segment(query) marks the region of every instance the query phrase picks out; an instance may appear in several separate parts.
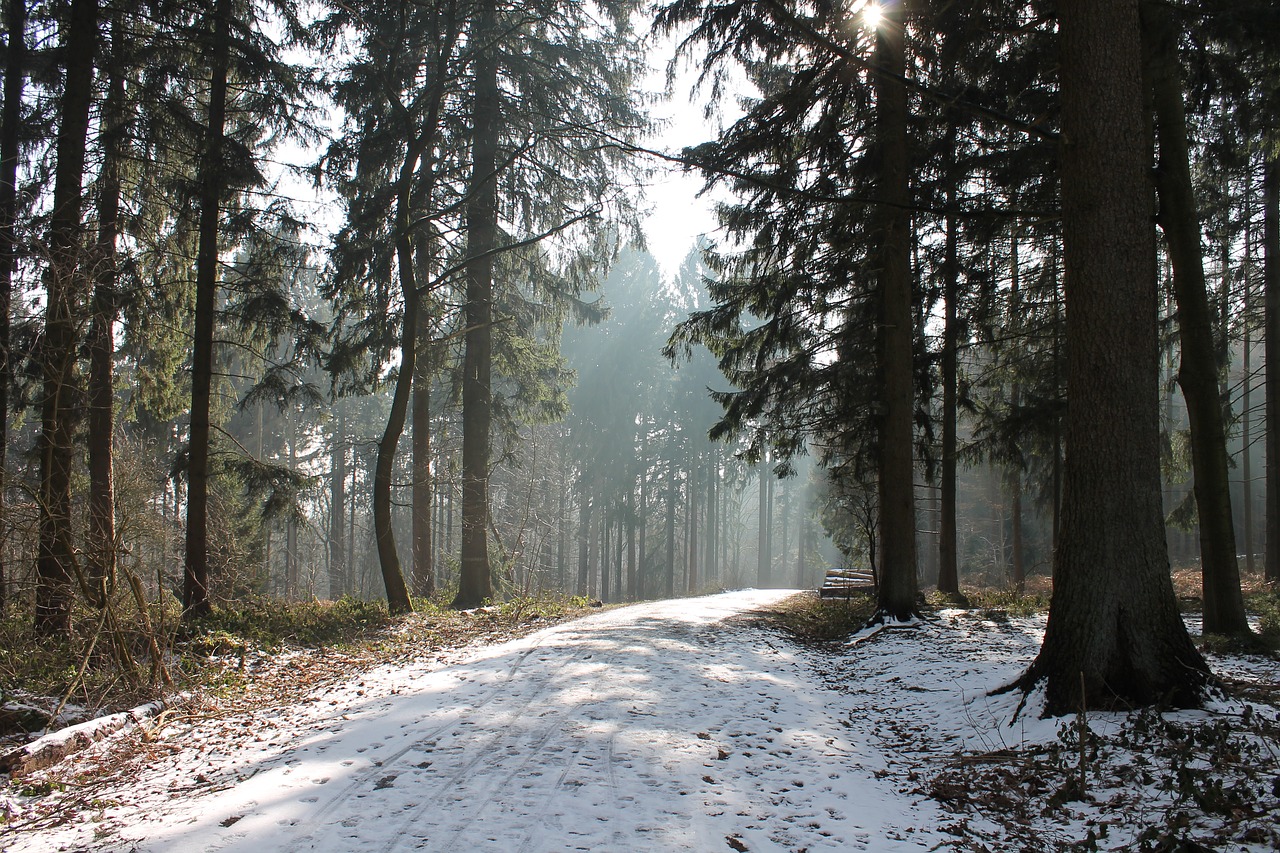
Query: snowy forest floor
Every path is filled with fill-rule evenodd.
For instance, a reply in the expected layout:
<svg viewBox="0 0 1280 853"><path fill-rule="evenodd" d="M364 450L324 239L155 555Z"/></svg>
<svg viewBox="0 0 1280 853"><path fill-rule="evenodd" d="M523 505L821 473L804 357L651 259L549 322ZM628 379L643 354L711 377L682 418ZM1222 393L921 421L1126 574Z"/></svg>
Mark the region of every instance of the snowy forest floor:
<svg viewBox="0 0 1280 853"><path fill-rule="evenodd" d="M147 723L104 740L56 766L12 781L0 789L0 846L7 850L326 850L666 851L969 850L1280 850L1280 713L1275 700L1280 664L1271 657L1216 654L1210 661L1234 692L1195 712L1107 714L1041 721L1034 695L1015 721L1018 696L987 694L1017 676L1034 657L1044 628L1044 615L1015 616L993 609L942 609L918 628L885 630L850 642L802 640L782 626L817 608L812 592L744 591L611 609L510 640L440 652L412 630L380 656L301 655L263 665L272 689L191 697Z"/></svg>

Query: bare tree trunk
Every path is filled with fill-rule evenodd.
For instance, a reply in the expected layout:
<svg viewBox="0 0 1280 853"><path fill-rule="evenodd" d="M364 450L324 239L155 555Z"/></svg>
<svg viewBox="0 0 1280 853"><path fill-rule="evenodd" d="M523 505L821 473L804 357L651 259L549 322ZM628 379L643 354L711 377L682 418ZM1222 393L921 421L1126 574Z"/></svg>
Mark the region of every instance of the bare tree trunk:
<svg viewBox="0 0 1280 853"><path fill-rule="evenodd" d="M946 218L945 227L943 272L944 276L944 319L941 364L943 392L940 488L941 515L939 521L939 566L937 587L941 593L959 594L957 543L957 410L958 406L957 307L959 288L958 238L955 217L949 214ZM947 190L949 211L955 207L954 176L950 176ZM953 126L948 131L948 150L954 153L955 131Z"/></svg>
<svg viewBox="0 0 1280 853"><path fill-rule="evenodd" d="M636 531L637 525L637 511L636 504L635 483L632 482L627 491L627 539L626 570L626 597L628 601L638 601L637 543Z"/></svg>
<svg viewBox="0 0 1280 853"><path fill-rule="evenodd" d="M557 473L557 488L559 507L557 518L556 580L557 589L562 592L566 591L567 586L566 569L566 542L568 522L567 513L567 491L565 471L565 457L563 445L561 445L561 457Z"/></svg>
<svg viewBox="0 0 1280 853"><path fill-rule="evenodd" d="M115 584L116 570L116 540L113 466L114 404L113 362L114 352L114 326L117 309L117 246L121 189L120 169L123 152L126 119L124 111L125 77L121 68L124 32L120 10L114 10L111 22L111 54L107 99L103 109L101 138L103 163L99 180L99 228L94 274L94 291L88 341L90 356L87 447L90 484L88 504L87 573L95 605L104 606Z"/></svg>
<svg viewBox="0 0 1280 853"><path fill-rule="evenodd" d="M466 324L462 405L463 409L462 540L459 590L452 606L472 609L493 596L488 554L487 533L489 508L488 487L492 403L490 381L492 340L492 252L497 244L496 164L499 127L499 97L496 56L487 44L495 28L495 0L482 0L475 15L480 55L476 58L471 183L467 205Z"/></svg>
<svg viewBox="0 0 1280 853"><path fill-rule="evenodd" d="M431 428L430 387L432 379L431 360L427 355L430 344L430 325L427 312L419 310L417 337L421 354L415 365L412 404L412 464L413 472L412 505L413 573L415 594L428 599L436 593L436 583L432 545L432 530L433 488L431 470Z"/></svg>
<svg viewBox="0 0 1280 853"><path fill-rule="evenodd" d="M600 535L606 508L605 500L600 499L599 512L593 514L592 525L589 532L588 547L588 563L587 588L588 598L596 599L600 563Z"/></svg>
<svg viewBox="0 0 1280 853"><path fill-rule="evenodd" d="M1198 704L1209 670L1188 636L1177 609L1166 556L1160 497L1158 399L1157 292L1143 93L1139 0L1063 0L1058 6L1061 51L1062 151L1061 179L1066 270L1068 414L1062 527L1054 565L1054 598L1040 655L1019 683L1026 690L1043 681L1048 715L1063 715L1084 708L1108 708L1164 702L1180 706Z"/></svg>
<svg viewBox="0 0 1280 853"><path fill-rule="evenodd" d="M665 597L669 599L675 597L675 521L676 505L679 491L677 481L674 450L670 446L670 438L667 457L668 467L668 483L666 527L666 538L667 552L665 576Z"/></svg>
<svg viewBox="0 0 1280 853"><path fill-rule="evenodd" d="M335 405L336 410L330 441L331 462L330 483L329 572L330 598L338 598L349 591L348 570L344 532L346 520L346 457L347 453L346 406L340 401Z"/></svg>
<svg viewBox="0 0 1280 853"><path fill-rule="evenodd" d="M43 389L40 452L39 525L36 602L34 626L39 635L64 634L69 631L75 567L70 488L75 455L73 430L75 408L74 389L77 342L77 306L82 297L84 279L81 212L83 203L82 185L92 90L93 67L97 46L98 6L96 0L73 0L63 41L66 69L60 111L53 206L49 224L45 331L41 351L43 366Z"/></svg>
<svg viewBox="0 0 1280 853"><path fill-rule="evenodd" d="M586 482L582 481L580 487L579 512L579 547L577 580L575 590L577 595L582 596L588 595L589 563L589 542L591 535L592 501L587 489Z"/></svg>
<svg viewBox="0 0 1280 853"><path fill-rule="evenodd" d="M187 524L182 616L187 619L199 618L210 614L208 547L208 496L210 433L210 415L218 269L220 212L225 183L222 159L226 116L231 7L231 0L217 0L214 11L210 90L205 138L205 155L200 165L199 240L197 255L188 474Z"/></svg>
<svg viewBox="0 0 1280 853"><path fill-rule="evenodd" d="M767 459L758 466L759 477L758 484L758 520L757 543L758 549L757 562L757 586L762 589L771 587L770 569L771 565L771 556L769 552L769 540L768 529L771 522L769 515L768 489L766 483L768 474Z"/></svg>
<svg viewBox="0 0 1280 853"><path fill-rule="evenodd" d="M615 601L625 601L623 568L624 550L625 520L623 511L625 507L624 501L620 498L618 509L613 560L614 580L610 586L615 590Z"/></svg>
<svg viewBox="0 0 1280 853"><path fill-rule="evenodd" d="M689 461L689 492L687 498L687 555L686 588L687 593L692 594L696 592L698 580L698 541L697 537L698 519L697 507L698 503L698 489L697 478L699 467L696 453Z"/></svg>
<svg viewBox="0 0 1280 853"><path fill-rule="evenodd" d="M6 567L3 550L7 537L8 521L6 507L6 473L9 397L13 371L10 358L12 295L12 280L17 264L17 171L21 154L21 109L26 71L26 0L8 0L6 7L7 52L3 88L4 98L3 111L0 115L0 614L4 611L8 598Z"/></svg>
<svg viewBox="0 0 1280 853"><path fill-rule="evenodd" d="M392 511L392 485L397 446L405 425L415 370L418 327L419 296L414 266L415 256L412 233L411 187L421 149L416 146L406 152L399 179L396 213L397 225L397 264L403 303L403 312L400 345L401 358L386 428L378 444L373 486L373 505L375 540L390 612L395 615L412 612L412 604L397 552Z"/></svg>
<svg viewBox="0 0 1280 853"><path fill-rule="evenodd" d="M1150 74L1160 155L1156 181L1160 200L1158 221L1165 234L1174 275L1174 290L1177 301L1181 350L1179 378L1190 422L1194 489L1199 523L1205 632L1237 636L1251 635L1241 593L1229 475L1229 467L1211 312L1203 267L1199 218L1192 184L1180 68L1177 55L1178 30L1170 9L1161 2L1145 0L1141 4L1144 37Z"/></svg>
<svg viewBox="0 0 1280 853"><path fill-rule="evenodd" d="M904 27L908 0L885 7L883 22L876 34L875 65L885 73L875 74L876 142L879 154L878 195L882 202L878 207L880 254L881 339L879 368L883 410L879 440L879 517L881 564L878 592L879 618L908 619L916 615L918 591L914 500L913 399L914 384L913 351L914 316L911 272L908 113Z"/></svg>
<svg viewBox="0 0 1280 853"><path fill-rule="evenodd" d="M716 451L712 451L709 456L706 474L707 483L705 535L706 543L705 573L708 584L716 582L719 577L717 545L719 541L719 527L720 521L718 509L719 479L719 471Z"/></svg>
<svg viewBox="0 0 1280 853"><path fill-rule="evenodd" d="M1244 274L1242 278L1242 315L1243 319L1242 366L1241 471L1243 482L1243 527L1245 551L1245 572L1252 576L1255 571L1254 497L1252 447L1253 420L1252 401L1253 372L1252 367L1252 278L1250 265L1252 243L1252 192L1251 173L1246 169L1244 201L1245 208L1244 251ZM1229 273L1229 256L1223 267L1224 279ZM1229 253L1228 241L1223 240L1224 249Z"/></svg>
<svg viewBox="0 0 1280 853"><path fill-rule="evenodd" d="M1011 502L1013 558L1012 563L1012 582L1014 590L1020 595L1025 591L1024 531L1022 522L1023 470L1020 460L1007 471ZM1011 304L1011 317L1020 317L1022 312L1020 285L1019 242L1019 230L1015 221L1011 234L1010 256L1011 274L1010 298ZM1011 390L1011 404L1015 411L1021 406L1021 388L1018 382L1014 380Z"/></svg>
<svg viewBox="0 0 1280 853"><path fill-rule="evenodd" d="M1269 582L1280 582L1280 157L1272 151L1264 167L1263 191L1264 317L1264 334L1266 433L1266 501L1265 505L1266 525L1265 578Z"/></svg>
<svg viewBox="0 0 1280 853"><path fill-rule="evenodd" d="M648 497L648 479L647 468L642 468L640 476L639 497L637 511L638 540L637 544L638 552L637 584L636 599L644 599L653 587L652 580L646 568L646 548L648 519L647 515Z"/></svg>

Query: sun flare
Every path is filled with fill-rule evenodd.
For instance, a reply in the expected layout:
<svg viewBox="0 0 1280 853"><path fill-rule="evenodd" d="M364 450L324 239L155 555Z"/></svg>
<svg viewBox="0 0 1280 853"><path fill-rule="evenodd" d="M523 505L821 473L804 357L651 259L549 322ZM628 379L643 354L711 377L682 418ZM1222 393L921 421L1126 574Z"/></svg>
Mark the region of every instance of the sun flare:
<svg viewBox="0 0 1280 853"><path fill-rule="evenodd" d="M873 0L865 4L861 13L863 25L867 30L877 30L881 23L883 16L883 7Z"/></svg>

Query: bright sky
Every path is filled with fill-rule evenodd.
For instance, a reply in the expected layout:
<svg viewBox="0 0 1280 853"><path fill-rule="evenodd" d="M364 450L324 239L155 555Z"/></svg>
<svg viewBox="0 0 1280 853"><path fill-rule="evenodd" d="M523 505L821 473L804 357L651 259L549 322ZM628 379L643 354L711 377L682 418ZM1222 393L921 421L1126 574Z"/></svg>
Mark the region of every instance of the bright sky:
<svg viewBox="0 0 1280 853"><path fill-rule="evenodd" d="M713 233L717 226L710 198L698 197L704 181L698 175L685 172L676 164L656 163L654 171L644 188L645 196L643 227L649 250L658 261L665 275L672 278L700 235ZM719 130L719 122L704 118L705 93L695 92L696 71L685 69L674 83L670 99L664 96L666 66L674 51L674 40L667 39L655 45L650 56L651 71L642 86L653 98L652 115L661 130L641 144L677 155L682 148L714 139ZM291 198L302 217L316 228L322 244L327 242L324 236L338 230L342 215L331 192L314 188L308 179L293 175L281 168L275 175L279 183L275 191ZM318 153L314 148L287 142L275 158L279 164L305 165L313 162Z"/></svg>
<svg viewBox="0 0 1280 853"><path fill-rule="evenodd" d="M699 175L685 172L674 164L659 164L646 189L648 214L643 225L649 251L658 261L665 275L673 276L699 236L713 233L717 226L710 197L698 197L704 182ZM719 129L718 122L710 122L704 117L705 93L693 91L696 78L696 71L684 70L674 82L670 99L662 98L652 106L652 116L662 127L646 145L659 150L678 155L682 148L714 139ZM656 46L650 57L651 69L646 85L647 90L661 94L665 86L666 64L674 50L674 41Z"/></svg>

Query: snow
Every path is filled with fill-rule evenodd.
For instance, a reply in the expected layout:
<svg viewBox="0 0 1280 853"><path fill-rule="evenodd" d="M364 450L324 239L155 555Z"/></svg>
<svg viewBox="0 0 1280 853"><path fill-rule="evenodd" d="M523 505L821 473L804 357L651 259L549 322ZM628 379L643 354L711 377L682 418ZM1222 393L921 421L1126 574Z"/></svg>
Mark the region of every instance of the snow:
<svg viewBox="0 0 1280 853"><path fill-rule="evenodd" d="M81 745L86 745L115 733L131 729L144 720L157 714L166 706L163 702L154 702L141 705L127 711L88 720L53 731L0 756L0 764L11 769L17 767L24 771L58 760Z"/></svg>
<svg viewBox="0 0 1280 853"><path fill-rule="evenodd" d="M499 645L471 650L452 662L414 661L371 669L353 682L282 710L168 723L140 750L143 757L91 790L96 806L37 831L22 831L22 806L0 844L8 850L290 851L518 851L917 850L956 845L955 819L928 791L930 774L959 756L1054 742L1068 721L1039 720L1034 697L1014 721L1019 696L987 694L1022 673L1042 640L1043 618L989 620L957 610L905 630L883 630L851 647L805 646L743 614L791 595L791 591L749 590L610 610ZM1055 838L1082 839L1095 814L1081 811L1054 825ZM114 762L108 743L98 743L73 762ZM1120 726L1124 715L1090 715L1095 733ZM974 823L992 838L1002 832L995 816Z"/></svg>

